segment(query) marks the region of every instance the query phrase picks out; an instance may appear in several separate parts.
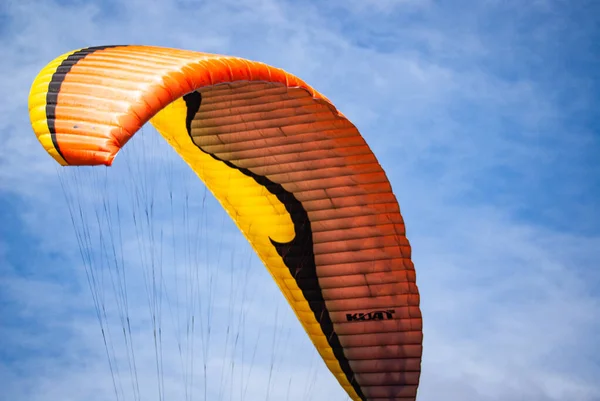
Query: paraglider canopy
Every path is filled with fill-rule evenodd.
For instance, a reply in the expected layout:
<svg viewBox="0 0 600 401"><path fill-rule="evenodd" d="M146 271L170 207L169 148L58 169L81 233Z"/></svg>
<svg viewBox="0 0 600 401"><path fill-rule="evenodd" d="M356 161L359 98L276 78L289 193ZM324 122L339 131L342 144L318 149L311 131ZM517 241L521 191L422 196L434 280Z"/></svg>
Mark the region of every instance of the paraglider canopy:
<svg viewBox="0 0 600 401"><path fill-rule="evenodd" d="M252 245L297 316L325 363L353 400L415 400L419 381L422 347L422 323L415 273L401 212L385 173L356 127L335 108L329 100L295 76L262 63L232 57L149 46L103 46L79 50L59 57L46 66L33 82L29 104L32 127L45 150L61 165L111 165L116 154L148 120L209 188Z"/></svg>

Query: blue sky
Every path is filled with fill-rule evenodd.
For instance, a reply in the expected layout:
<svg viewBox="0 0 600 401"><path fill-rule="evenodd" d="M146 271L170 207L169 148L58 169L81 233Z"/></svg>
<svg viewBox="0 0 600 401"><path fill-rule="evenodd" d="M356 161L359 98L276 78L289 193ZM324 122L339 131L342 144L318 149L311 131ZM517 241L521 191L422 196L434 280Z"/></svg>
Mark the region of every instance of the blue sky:
<svg viewBox="0 0 600 401"><path fill-rule="evenodd" d="M102 195L103 184L115 190L153 176L156 233L164 233L163 250L164 268L164 286L185 285L186 267L198 266L203 287L189 290L210 306L211 316L211 353L185 351L208 369L206 380L198 366L193 385L182 386L181 365L170 318L190 315L184 308L165 313L164 366L165 396L182 399L185 387L196 397L229 400L346 400L345 395L320 360L259 261L215 201L148 125L127 147L111 169L75 171L58 168L35 139L28 120L27 97L32 79L48 61L69 50L93 45L139 43L234 55L262 61L296 74L324 94L357 125L388 174L406 220L422 297L425 336L422 380L419 401L600 400L600 349L598 341L600 306L600 162L600 124L597 106L600 102L600 36L596 15L600 15L598 1L495 1L371 0L291 1L257 0L186 1L146 0L92 2L7 0L0 5L1 87L5 96L0 99L0 218L0 385L4 399L13 401L98 400L116 399L101 333L60 182L63 178L70 194L82 193L75 204L92 215L105 202L123 207L123 252L132 275L129 293L140 388L147 400L157 400L155 358L139 249L148 250L149 234L136 235L129 193ZM126 352L117 359L124 391L119 399L132 400ZM189 212L190 230L170 230L171 223L181 228L183 211ZM199 342L207 333L206 326L195 331ZM176 200L172 217L169 201L171 192ZM118 331L120 323L112 318L109 326ZM105 302L114 318L114 301ZM141 172L128 171L128 162Z"/></svg>

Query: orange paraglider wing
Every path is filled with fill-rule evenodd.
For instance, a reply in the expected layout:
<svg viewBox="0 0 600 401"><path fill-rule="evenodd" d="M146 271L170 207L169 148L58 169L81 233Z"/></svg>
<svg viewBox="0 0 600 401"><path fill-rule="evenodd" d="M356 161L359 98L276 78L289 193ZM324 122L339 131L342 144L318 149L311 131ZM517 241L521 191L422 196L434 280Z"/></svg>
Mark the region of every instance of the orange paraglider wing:
<svg viewBox="0 0 600 401"><path fill-rule="evenodd" d="M148 46L112 46L83 49L59 57L42 70L32 85L29 104L32 127L45 150L62 165L110 165L120 149L149 120L210 189L252 245L295 312L328 367L353 400L415 400L419 381L422 349L422 323L411 251L397 201L384 171L356 127L323 96L297 77L262 63L232 57Z"/></svg>

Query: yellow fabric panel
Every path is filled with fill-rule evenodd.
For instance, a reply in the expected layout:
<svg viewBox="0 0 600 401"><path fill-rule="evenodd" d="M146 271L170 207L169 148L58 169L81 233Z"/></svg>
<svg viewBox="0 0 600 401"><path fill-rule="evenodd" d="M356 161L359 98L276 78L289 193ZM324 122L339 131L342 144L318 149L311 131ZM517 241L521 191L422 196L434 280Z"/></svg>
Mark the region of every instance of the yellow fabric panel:
<svg viewBox="0 0 600 401"><path fill-rule="evenodd" d="M59 164L64 166L68 164L58 152L52 141L48 126L46 114L47 99L48 87L53 75L56 71L58 67L73 51L59 56L43 68L37 76L32 85L28 101L29 114L33 130L43 147Z"/></svg>
<svg viewBox="0 0 600 401"><path fill-rule="evenodd" d="M183 99L178 99L162 110L150 120L152 124L190 166L208 187L252 245L288 301L327 366L354 401L360 400L334 356L330 346L313 314L298 313L302 310L310 310L308 303L282 260L269 240L271 238L278 242L290 242L295 236L293 223L283 204L273 195L251 178L204 153L193 144L185 126L187 108ZM247 193L260 194L261 197L245 197ZM236 185L229 185L233 180ZM230 183L223 186L223 182Z"/></svg>

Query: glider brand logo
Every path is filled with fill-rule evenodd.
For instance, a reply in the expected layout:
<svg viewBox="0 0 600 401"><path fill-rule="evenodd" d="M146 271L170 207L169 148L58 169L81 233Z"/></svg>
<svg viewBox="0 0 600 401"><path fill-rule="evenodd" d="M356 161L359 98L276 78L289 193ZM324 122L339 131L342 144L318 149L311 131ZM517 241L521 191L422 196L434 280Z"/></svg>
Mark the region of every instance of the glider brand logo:
<svg viewBox="0 0 600 401"><path fill-rule="evenodd" d="M350 322L362 321L381 320L388 320L392 319L395 312L395 310L382 310L378 311L375 311L363 313L346 314L347 321Z"/></svg>

